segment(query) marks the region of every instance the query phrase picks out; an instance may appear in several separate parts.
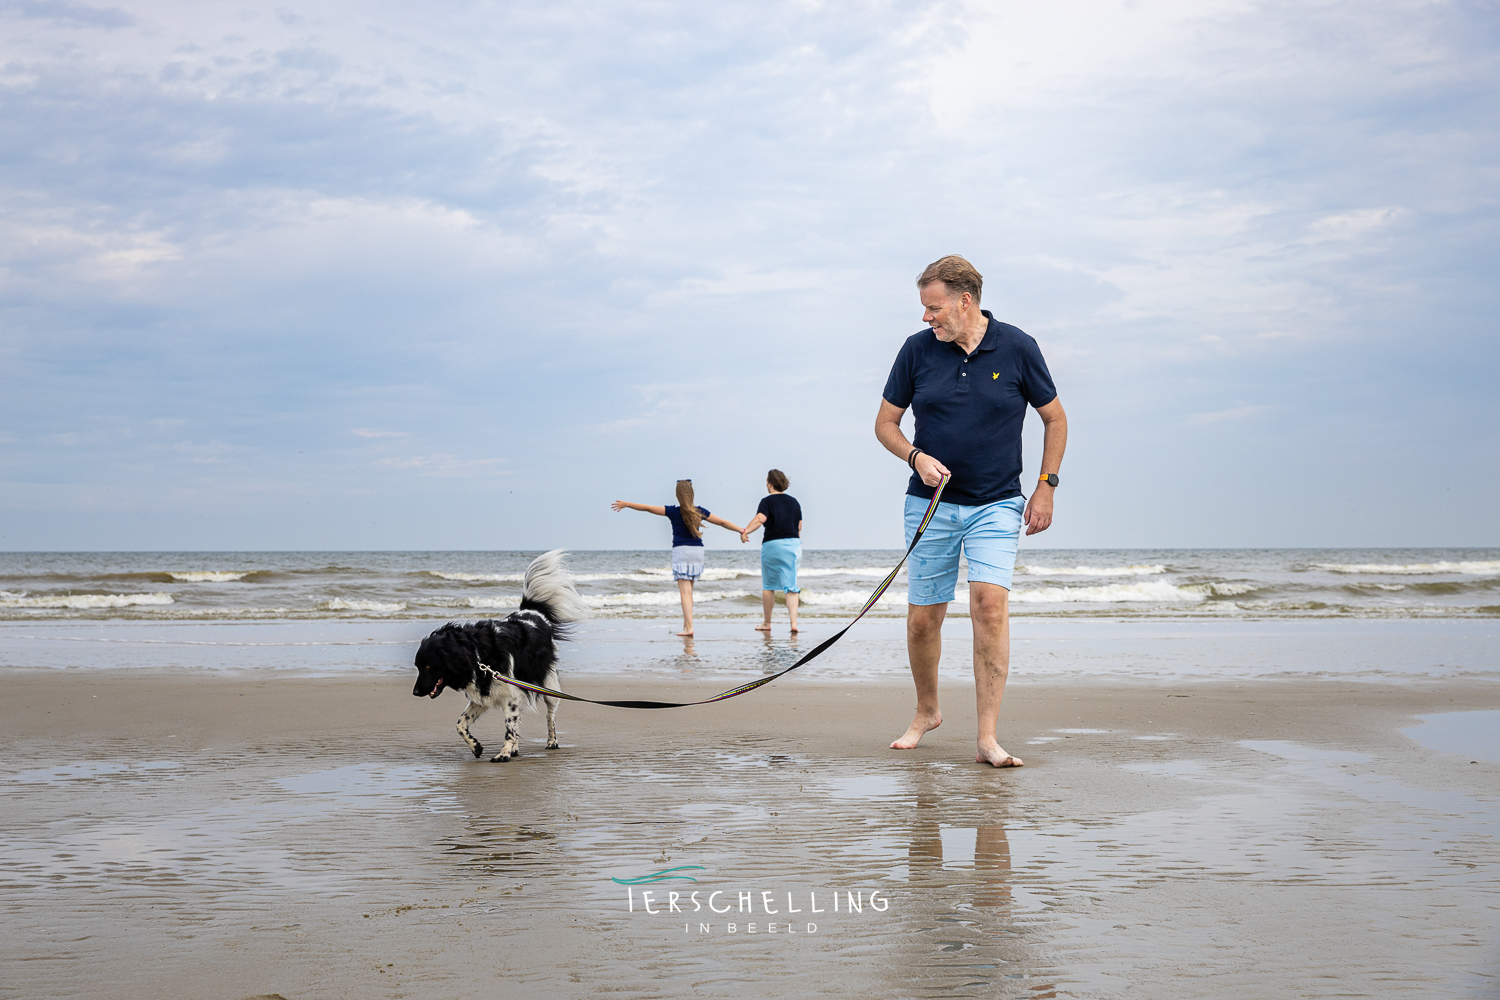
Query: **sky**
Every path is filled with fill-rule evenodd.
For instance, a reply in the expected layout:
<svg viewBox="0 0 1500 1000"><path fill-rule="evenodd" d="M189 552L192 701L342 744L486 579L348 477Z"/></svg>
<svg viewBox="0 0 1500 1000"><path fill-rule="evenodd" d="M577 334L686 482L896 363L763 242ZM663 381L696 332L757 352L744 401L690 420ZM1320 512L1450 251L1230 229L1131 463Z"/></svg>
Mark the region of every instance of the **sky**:
<svg viewBox="0 0 1500 1000"><path fill-rule="evenodd" d="M914 278L929 261L958 252L985 274L983 305L1038 339L1071 422L1053 527L1028 547L1500 546L1500 258L1500 5L1491 0L1059 0L1032 2L423 3L304 1L293 8L219 3L0 0L0 550L664 549L666 521L608 507L612 499L669 504L675 479L693 478L700 504L739 523L752 517L769 467L784 469L804 509L807 548L897 548L907 468L874 442L873 420L896 349L923 326ZM1040 422L1026 428L1027 477L1040 461Z"/></svg>

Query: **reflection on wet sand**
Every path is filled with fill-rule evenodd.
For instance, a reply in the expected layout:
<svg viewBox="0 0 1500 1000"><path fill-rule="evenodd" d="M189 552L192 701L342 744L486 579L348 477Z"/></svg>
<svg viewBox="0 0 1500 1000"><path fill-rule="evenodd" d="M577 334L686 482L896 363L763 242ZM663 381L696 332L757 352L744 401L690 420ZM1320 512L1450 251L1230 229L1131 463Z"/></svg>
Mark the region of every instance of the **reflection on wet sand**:
<svg viewBox="0 0 1500 1000"><path fill-rule="evenodd" d="M1007 905L1011 900L1011 856L1004 826L998 822L969 827L945 826L938 811L941 801L937 795L925 792L917 794L907 857L912 881L917 884L950 883L954 874L946 868L972 870L972 894L968 901L974 907L995 907Z"/></svg>
<svg viewBox="0 0 1500 1000"><path fill-rule="evenodd" d="M1497 925L1484 888L1500 874L1493 770L1348 721L1342 739L1328 737L1329 718L1365 718L1317 686L1251 692L1282 718L1313 702L1306 724L1240 729L1248 694L1237 686L1175 698L1154 690L1029 693L1034 733L1059 733L1024 770L1001 774L954 756L963 734L912 755L893 755L869 735L910 692L788 682L716 709L627 714L571 705L560 750L545 750L531 718L524 755L507 765L471 760L452 744L450 709L411 699L406 685L211 682L45 678L1 725L0 958L15 996L127 995L453 998L501 984L536 995L805 997L812 981L845 995L909 997L1210 996L1253 999L1323 977L1347 995L1482 997L1494 963L1481 956ZM692 884L755 904L746 915L633 911L619 882L673 866L691 866ZM740 662L748 673L796 652L785 640L754 644ZM60 746L45 713L65 704L82 753ZM213 720L193 746L177 736L194 716ZM509 963L474 976L474 955ZM338 702L358 724L326 718ZM1488 687L1459 692L1479 703ZM1122 704L1127 721L1103 723Z"/></svg>

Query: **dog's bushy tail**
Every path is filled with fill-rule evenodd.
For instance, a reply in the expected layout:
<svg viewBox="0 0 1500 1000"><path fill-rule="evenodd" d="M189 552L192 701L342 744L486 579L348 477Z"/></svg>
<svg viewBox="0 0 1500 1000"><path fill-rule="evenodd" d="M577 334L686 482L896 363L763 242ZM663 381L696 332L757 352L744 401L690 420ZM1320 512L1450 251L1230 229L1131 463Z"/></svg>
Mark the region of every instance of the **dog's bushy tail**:
<svg viewBox="0 0 1500 1000"><path fill-rule="evenodd" d="M571 631L570 625L589 617L588 609L575 588L565 562L566 551L560 549L548 552L536 558L529 566L524 577L522 598L520 606L522 610L535 610L546 616L553 626L555 638L567 639Z"/></svg>

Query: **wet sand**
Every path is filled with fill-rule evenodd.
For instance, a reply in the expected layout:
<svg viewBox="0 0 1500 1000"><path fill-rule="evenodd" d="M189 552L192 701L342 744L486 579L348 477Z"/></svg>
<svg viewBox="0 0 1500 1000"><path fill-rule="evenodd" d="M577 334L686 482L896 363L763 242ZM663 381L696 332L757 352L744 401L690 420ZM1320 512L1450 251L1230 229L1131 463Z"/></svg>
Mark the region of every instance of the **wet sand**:
<svg viewBox="0 0 1500 1000"><path fill-rule="evenodd" d="M0 718L5 806L0 997L241 998L580 996L1163 997L1496 996L1499 980L1500 762L1426 749L1399 732L1425 714L1500 708L1500 683L1452 678L1395 684L1276 680L1140 684L1015 679L1006 697L1001 741L1028 766L1000 772L972 763L972 689L945 686L945 724L912 753L885 749L910 718L911 692L902 681L819 684L794 676L737 701L684 711L630 712L566 704L559 715L563 749L543 751L541 717L525 717L526 756L506 765L472 760L452 729L462 698L413 699L407 677L275 678L119 670L6 672ZM632 696L672 698L718 687L630 679ZM694 881L628 887L612 881L687 865ZM579 694L619 695L621 678L573 678ZM475 730L496 745L501 720L490 715Z"/></svg>

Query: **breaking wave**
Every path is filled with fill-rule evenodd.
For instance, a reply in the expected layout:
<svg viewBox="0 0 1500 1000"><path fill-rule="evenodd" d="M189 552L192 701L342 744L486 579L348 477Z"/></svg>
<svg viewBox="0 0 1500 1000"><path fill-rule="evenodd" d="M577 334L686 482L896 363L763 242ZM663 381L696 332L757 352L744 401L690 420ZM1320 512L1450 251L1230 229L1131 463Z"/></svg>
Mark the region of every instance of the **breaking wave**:
<svg viewBox="0 0 1500 1000"><path fill-rule="evenodd" d="M671 567L649 567L628 572L612 573L572 573L574 583L587 583L620 581L643 582L673 582ZM524 579L524 573L508 573L482 574L428 570L427 574L437 578L457 582L490 583L521 583ZM759 570L708 568L699 579L703 581L723 581L759 575Z"/></svg>
<svg viewBox="0 0 1500 1000"><path fill-rule="evenodd" d="M820 591L803 590L800 596L800 603L806 605L832 605L859 608L870 597L870 591L858 590ZM887 607L904 605L907 601L907 592L891 590L882 596L876 606Z"/></svg>
<svg viewBox="0 0 1500 1000"><path fill-rule="evenodd" d="M1134 583L1123 583L1078 587L1051 587L1012 590L1010 600L1014 603L1082 603L1165 602L1184 603L1199 602L1211 597L1235 596L1258 589L1251 585L1229 584L1203 584L1179 586L1157 581ZM848 590L822 592L803 590L800 601L807 605L825 605L860 606L870 597L868 591ZM891 590L876 603L879 608L906 604L909 592ZM953 603L964 604L969 602L968 587L957 586Z"/></svg>
<svg viewBox="0 0 1500 1000"><path fill-rule="evenodd" d="M1458 574L1471 575L1500 574L1500 560L1492 561L1470 561L1399 564L1360 563L1356 564L1334 563L1322 563L1312 564L1314 568L1336 573L1347 574L1427 575L1438 574Z"/></svg>
<svg viewBox="0 0 1500 1000"><path fill-rule="evenodd" d="M0 607L19 608L67 609L82 610L118 608L136 606L152 606L169 605L175 603L172 595L165 593L135 594L102 594L50 595L32 597L0 591Z"/></svg>
<svg viewBox="0 0 1500 1000"><path fill-rule="evenodd" d="M672 568L668 567L643 567L631 573L603 574L574 574L574 580L580 582L626 581L649 582L673 582ZM699 577L700 581L723 581L759 575L759 570L723 568L706 568Z"/></svg>
<svg viewBox="0 0 1500 1000"><path fill-rule="evenodd" d="M508 582L521 583L525 574L519 573L480 574L457 572L445 572L429 570L428 575L441 579L459 582Z"/></svg>
<svg viewBox="0 0 1500 1000"><path fill-rule="evenodd" d="M1139 602L1166 603L1170 602L1185 603L1203 601L1208 595L1206 591L1189 586L1177 586L1159 581L1124 583L1085 587L1047 587L1030 590L1014 590L1009 599L1015 603L1116 603Z"/></svg>
<svg viewBox="0 0 1500 1000"><path fill-rule="evenodd" d="M853 567L851 568L825 569L815 569L799 568L797 574L799 578L804 578L836 576L867 577L877 579L883 579L890 571L890 567ZM907 573L904 565L901 570L901 574Z"/></svg>
<svg viewBox="0 0 1500 1000"><path fill-rule="evenodd" d="M252 571L170 571L166 574L174 581L192 583L203 582L232 582L241 580L250 575Z"/></svg>
<svg viewBox="0 0 1500 1000"><path fill-rule="evenodd" d="M1095 576L1099 577L1120 576L1147 576L1163 574L1168 570L1164 564L1140 564L1121 567L1074 566L1070 568L1050 567L1038 565L1019 565L1015 567L1016 574L1045 577L1068 576Z"/></svg>
<svg viewBox="0 0 1500 1000"><path fill-rule="evenodd" d="M318 606L322 609L332 611L358 611L386 613L403 611L408 606L403 602L384 602L364 600L351 600L340 598L334 598Z"/></svg>
<svg viewBox="0 0 1500 1000"><path fill-rule="evenodd" d="M680 596L674 592L647 592L583 597L584 603L592 608L609 608L643 606L679 606ZM694 591L694 605L725 600L744 598L752 596L752 592L745 590L727 590L723 591Z"/></svg>
<svg viewBox="0 0 1500 1000"><path fill-rule="evenodd" d="M468 607L479 609L514 609L520 607L520 597L469 597L466 602Z"/></svg>

